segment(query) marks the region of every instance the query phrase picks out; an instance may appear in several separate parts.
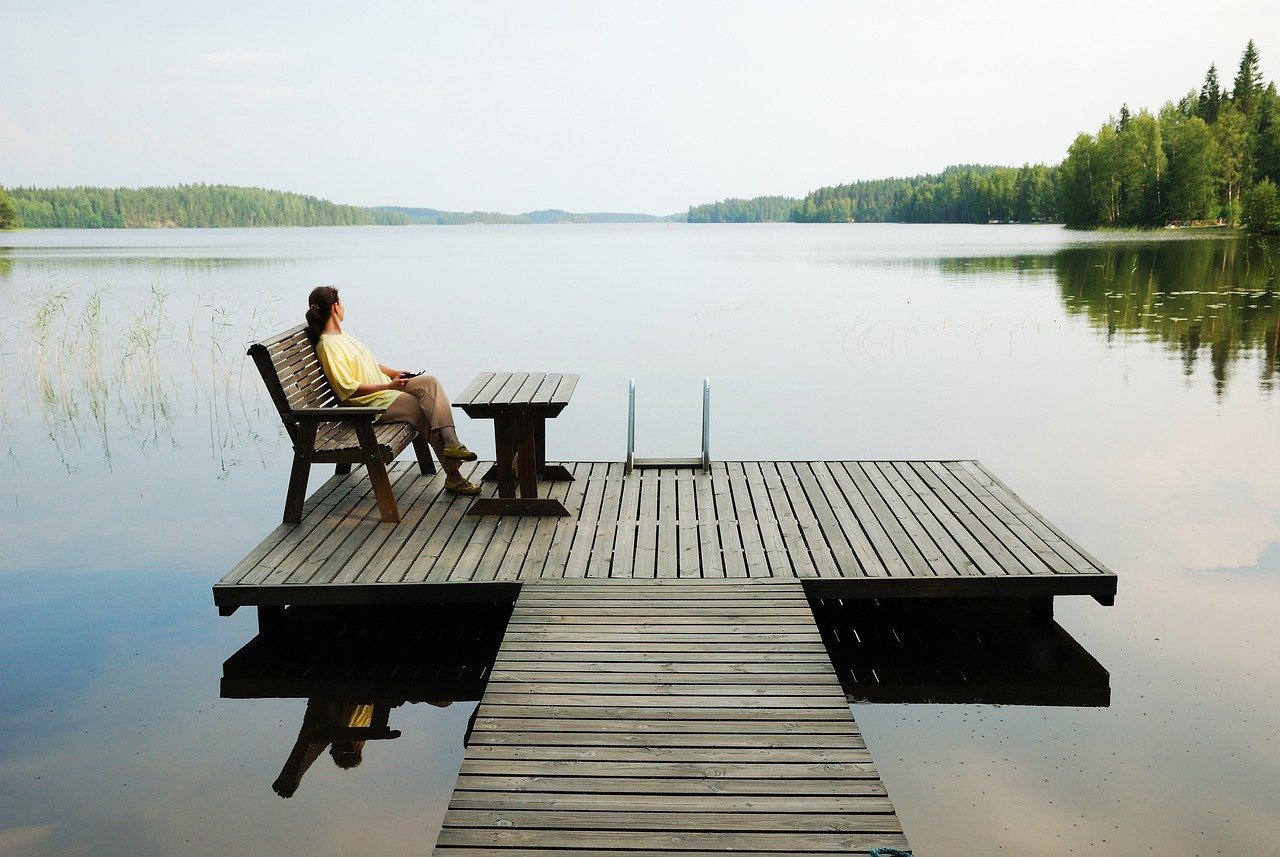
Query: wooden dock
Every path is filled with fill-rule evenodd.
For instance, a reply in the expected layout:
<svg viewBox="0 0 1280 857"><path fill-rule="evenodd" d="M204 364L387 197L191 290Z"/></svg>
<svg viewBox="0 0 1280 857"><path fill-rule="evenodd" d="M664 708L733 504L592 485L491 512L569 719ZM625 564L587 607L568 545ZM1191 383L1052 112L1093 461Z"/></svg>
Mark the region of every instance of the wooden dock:
<svg viewBox="0 0 1280 857"><path fill-rule="evenodd" d="M625 470L620 462L580 462L563 465L572 479L541 483L539 493L564 504L568 517L468 516L471 500L443 491L443 475L422 475L409 463L389 468L402 520L384 525L368 479L360 473L334 475L307 501L301 523L278 526L213 588L214 602L225 616L242 606L257 606L265 635L227 663L223 691L230 695L341 693L396 702L483 693L460 774L437 844L438 855L500 854L506 857L737 853L747 855L866 853L875 847L907 848L906 837L850 711L846 696L976 699L988 687L1008 701L1072 700L1075 704L1107 704L1107 673L1067 637L1046 630L1054 596L1085 595L1113 603L1117 577L975 461L714 462L709 472L677 466ZM454 601L489 602L501 617L515 603L494 662L422 663L407 655L396 659L394 687L383 684L382 647L321 657L306 638L283 643L311 611ZM1015 656L998 670L974 671L994 644L987 628L973 634L974 643L928 672L911 667L912 646L929 647L942 631L929 621L909 640L899 632L900 617L867 604L904 597L1012 608L995 643ZM391 642L420 648L422 637L387 628ZM809 604L828 614L826 645ZM478 461L462 471L474 481L491 466ZM497 634L484 631L480 643L496 644ZM867 645L887 633L893 645Z"/></svg>
<svg viewBox="0 0 1280 857"><path fill-rule="evenodd" d="M435 852L439 855L496 854L510 857L736 853L750 855L865 853L874 847L908 848L902 828L856 725L798 580L579 580L561 578L532 580L523 587L488 682Z"/></svg>
<svg viewBox="0 0 1280 857"><path fill-rule="evenodd" d="M574 480L544 483L544 493L565 503L569 518L466 516L470 500L443 492L443 475L423 476L409 463L394 464L390 474L403 516L399 525L383 525L367 479L360 472L332 477L308 500L302 523L277 527L214 587L214 602L224 614L246 605L410 603L451 599L513 600L522 582L552 578L667 579L800 579L809 595L864 597L1020 596L1089 595L1106 605L1114 601L1116 576L1023 502L979 463L974 461L714 462L710 473L678 468L636 470L626 475L618 462L579 462L566 465ZM482 461L463 469L475 480L490 466Z"/></svg>

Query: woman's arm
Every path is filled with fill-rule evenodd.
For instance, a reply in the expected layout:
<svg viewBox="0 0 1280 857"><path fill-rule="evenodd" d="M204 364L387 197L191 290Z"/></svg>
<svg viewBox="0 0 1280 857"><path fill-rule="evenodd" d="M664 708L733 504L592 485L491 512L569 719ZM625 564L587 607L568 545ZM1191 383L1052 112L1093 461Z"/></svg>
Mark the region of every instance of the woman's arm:
<svg viewBox="0 0 1280 857"><path fill-rule="evenodd" d="M382 384L361 384L356 387L352 396L362 396L377 392L388 390L404 390L408 379L399 378L402 373L383 364L379 364L380 371L390 379L388 383Z"/></svg>
<svg viewBox="0 0 1280 857"><path fill-rule="evenodd" d="M363 396L382 391L391 390L395 390L400 391L404 390L409 379L396 377L384 384L361 384L357 386L352 394L354 396Z"/></svg>

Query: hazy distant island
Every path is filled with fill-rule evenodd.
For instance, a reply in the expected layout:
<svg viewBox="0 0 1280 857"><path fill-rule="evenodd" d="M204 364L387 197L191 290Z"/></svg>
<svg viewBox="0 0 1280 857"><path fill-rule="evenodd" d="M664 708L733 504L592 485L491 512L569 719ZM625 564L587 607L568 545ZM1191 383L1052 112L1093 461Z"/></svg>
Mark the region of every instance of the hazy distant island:
<svg viewBox="0 0 1280 857"><path fill-rule="evenodd" d="M1144 109L1133 115L1126 104L1093 135L1079 134L1061 164L1020 166L957 165L931 175L859 181L816 189L802 198L766 196L691 206L686 214L578 213L552 209L515 214L393 206L362 207L337 204L311 196L257 188L197 184L158 188L14 188L0 191L0 228L255 227L284 226L642 223L650 222L729 223L789 222L804 223L1063 223L1071 227L1242 226L1252 232L1280 235L1280 100L1275 83L1264 83L1254 42L1248 42L1230 90L1220 83L1216 67L1211 64L1200 89L1165 104L1156 116Z"/></svg>
<svg viewBox="0 0 1280 857"><path fill-rule="evenodd" d="M612 213L608 212L576 213L558 209L539 210L513 215L494 212L453 212L434 209L396 206L378 206L371 211L393 215L404 215L408 223L424 225L513 224L600 223L642 223L684 221L686 216L684 212L664 216L638 213Z"/></svg>

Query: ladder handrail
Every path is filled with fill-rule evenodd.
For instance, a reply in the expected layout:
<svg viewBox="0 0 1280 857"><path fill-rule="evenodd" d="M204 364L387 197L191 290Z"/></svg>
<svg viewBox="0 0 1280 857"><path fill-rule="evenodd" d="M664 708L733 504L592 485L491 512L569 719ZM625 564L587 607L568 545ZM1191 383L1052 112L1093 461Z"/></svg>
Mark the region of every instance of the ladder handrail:
<svg viewBox="0 0 1280 857"><path fill-rule="evenodd" d="M705 376L703 388L702 427L702 446L701 455L698 460L704 473L710 472L710 378ZM628 388L628 416L627 447L624 472L631 473L636 466L635 449L635 419L636 385L634 378L630 378Z"/></svg>
<svg viewBox="0 0 1280 857"><path fill-rule="evenodd" d="M628 401L628 420L627 451L624 472L628 473L632 472L634 465L635 433L635 379L631 378L629 382Z"/></svg>
<svg viewBox="0 0 1280 857"><path fill-rule="evenodd" d="M710 472L710 453L709 449L710 431L710 378L704 378L703 401L702 430L702 468L704 473Z"/></svg>

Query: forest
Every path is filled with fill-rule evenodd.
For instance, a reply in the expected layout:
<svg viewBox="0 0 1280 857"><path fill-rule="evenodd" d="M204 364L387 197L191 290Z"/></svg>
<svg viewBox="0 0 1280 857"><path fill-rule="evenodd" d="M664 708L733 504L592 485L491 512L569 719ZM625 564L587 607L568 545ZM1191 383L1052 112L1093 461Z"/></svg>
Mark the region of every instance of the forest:
<svg viewBox="0 0 1280 857"><path fill-rule="evenodd" d="M1280 99L1274 82L1264 82L1257 48L1249 41L1230 87L1220 82L1216 66L1210 65L1201 88L1165 104L1156 116L1144 109L1135 114L1125 105L1094 134L1079 134L1061 164L1013 167L958 165L933 175L863 181L821 188L798 200L776 196L729 200L689 208L689 222L887 222L929 223L1062 222L1071 227L1158 227L1170 225L1241 225L1251 232L1280 235Z"/></svg>
<svg viewBox="0 0 1280 857"><path fill-rule="evenodd" d="M19 224L28 228L130 228L171 227L178 228L370 225L408 224L409 220L404 214L333 203L311 196L265 189L218 185L194 184L174 187L126 188L75 187L43 189L19 187L9 189Z"/></svg>
<svg viewBox="0 0 1280 857"><path fill-rule="evenodd" d="M1093 135L1081 133L1071 145L1059 176L1064 221L1070 226L1152 226L1209 221L1244 225L1255 232L1280 233L1280 209L1277 205L1276 183L1280 181L1280 99L1274 83L1264 83L1255 46L1249 41L1230 89L1220 83L1217 68L1211 64L1199 91L1191 90L1176 103L1168 101L1156 116L1143 109L1135 115L1122 106L1118 118L1111 118Z"/></svg>

